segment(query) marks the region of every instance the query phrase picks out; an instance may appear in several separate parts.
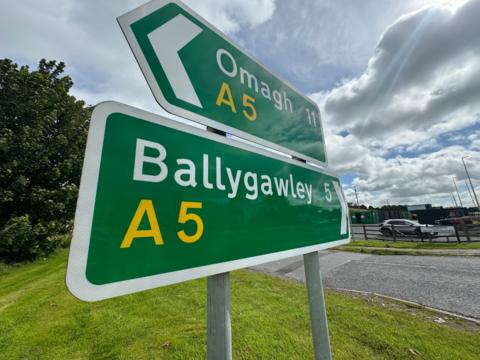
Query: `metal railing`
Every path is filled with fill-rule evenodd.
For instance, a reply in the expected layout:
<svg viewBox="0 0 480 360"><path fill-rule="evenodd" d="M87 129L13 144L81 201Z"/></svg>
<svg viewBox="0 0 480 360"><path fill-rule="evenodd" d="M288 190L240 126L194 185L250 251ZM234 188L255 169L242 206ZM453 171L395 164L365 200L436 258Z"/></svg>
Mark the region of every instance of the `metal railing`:
<svg viewBox="0 0 480 360"><path fill-rule="evenodd" d="M433 242L442 243L455 242L459 243L464 242L480 242L480 225L474 224L461 224L446 226L441 226L413 227L402 225L395 225L381 226L381 224L352 224L351 228L352 240L362 240L400 241L421 242Z"/></svg>

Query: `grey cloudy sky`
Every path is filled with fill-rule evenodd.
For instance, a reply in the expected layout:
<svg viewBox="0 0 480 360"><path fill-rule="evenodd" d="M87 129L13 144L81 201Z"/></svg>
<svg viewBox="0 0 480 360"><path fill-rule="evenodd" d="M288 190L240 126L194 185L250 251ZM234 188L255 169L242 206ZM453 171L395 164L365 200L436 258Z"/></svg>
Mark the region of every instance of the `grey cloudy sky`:
<svg viewBox="0 0 480 360"><path fill-rule="evenodd" d="M353 201L353 185L360 189L360 202L375 205L390 203L432 203L436 205L452 205L452 175L458 178L463 203L470 206L472 202L464 184L465 174L460 158L469 154L467 161L477 191L480 195L480 27L480 0L361 0L294 0L191 0L185 2L226 33L271 69L317 101L322 108L330 165L341 174L348 198ZM139 0L95 1L52 0L3 0L0 15L0 56L12 58L16 63L34 65L42 58L64 60L75 82L74 95L92 104L105 100L115 100L158 113L165 114L155 102L115 19L145 1Z"/></svg>

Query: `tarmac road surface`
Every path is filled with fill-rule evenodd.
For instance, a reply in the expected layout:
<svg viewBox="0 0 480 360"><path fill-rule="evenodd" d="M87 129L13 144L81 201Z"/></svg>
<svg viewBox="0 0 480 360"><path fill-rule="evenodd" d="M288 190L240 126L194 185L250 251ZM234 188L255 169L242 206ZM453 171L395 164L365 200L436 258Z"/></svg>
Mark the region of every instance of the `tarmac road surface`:
<svg viewBox="0 0 480 360"><path fill-rule="evenodd" d="M427 306L475 318L480 319L480 257L454 256L441 256L375 255L335 251L321 251L320 256L320 263L324 286L334 289L345 289L372 292L418 303ZM298 256L253 267L253 269L294 279L305 282L302 256Z"/></svg>

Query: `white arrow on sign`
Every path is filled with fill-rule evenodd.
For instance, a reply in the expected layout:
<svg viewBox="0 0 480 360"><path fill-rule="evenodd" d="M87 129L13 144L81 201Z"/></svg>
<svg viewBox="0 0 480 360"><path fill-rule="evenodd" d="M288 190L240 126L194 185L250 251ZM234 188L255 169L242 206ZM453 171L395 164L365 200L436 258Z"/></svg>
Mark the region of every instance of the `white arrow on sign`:
<svg viewBox="0 0 480 360"><path fill-rule="evenodd" d="M349 219L349 217L347 203L344 196L342 189L339 183L335 181L333 181L334 188L341 205L341 209L342 214L340 232L341 235L347 233L347 227Z"/></svg>
<svg viewBox="0 0 480 360"><path fill-rule="evenodd" d="M202 29L186 18L182 15L178 15L166 23L152 32L148 34L150 42L164 70L166 76L177 98L202 108L202 105L195 91L188 75L178 53L184 47L203 31Z"/></svg>

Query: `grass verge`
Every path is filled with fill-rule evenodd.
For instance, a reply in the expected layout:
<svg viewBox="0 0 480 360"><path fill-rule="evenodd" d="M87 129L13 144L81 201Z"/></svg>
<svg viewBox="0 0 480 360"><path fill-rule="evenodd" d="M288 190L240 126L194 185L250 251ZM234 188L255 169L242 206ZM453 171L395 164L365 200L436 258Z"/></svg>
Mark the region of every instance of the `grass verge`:
<svg viewBox="0 0 480 360"><path fill-rule="evenodd" d="M456 250L480 249L480 242L460 243L428 243L416 242L394 241L364 240L355 240L347 245L340 246L334 249L345 251L379 255L406 255L421 256L430 255L449 256L466 255L463 253L455 253ZM434 250L427 253L424 250ZM448 252L448 250L454 250L454 251ZM434 252L439 249L441 251Z"/></svg>
<svg viewBox="0 0 480 360"><path fill-rule="evenodd" d="M96 303L83 303L69 294L64 283L67 252L63 250L50 258L19 267L2 266L0 277L0 358L5 359L204 359L206 354L205 279L197 280ZM334 359L478 359L478 345L480 341L480 332L459 328L458 324L437 324L427 319L432 313L423 309L416 309L415 314L340 293L327 291L326 300ZM245 270L233 272L231 284L233 351L234 359L308 359L313 358L306 292L303 284Z"/></svg>

